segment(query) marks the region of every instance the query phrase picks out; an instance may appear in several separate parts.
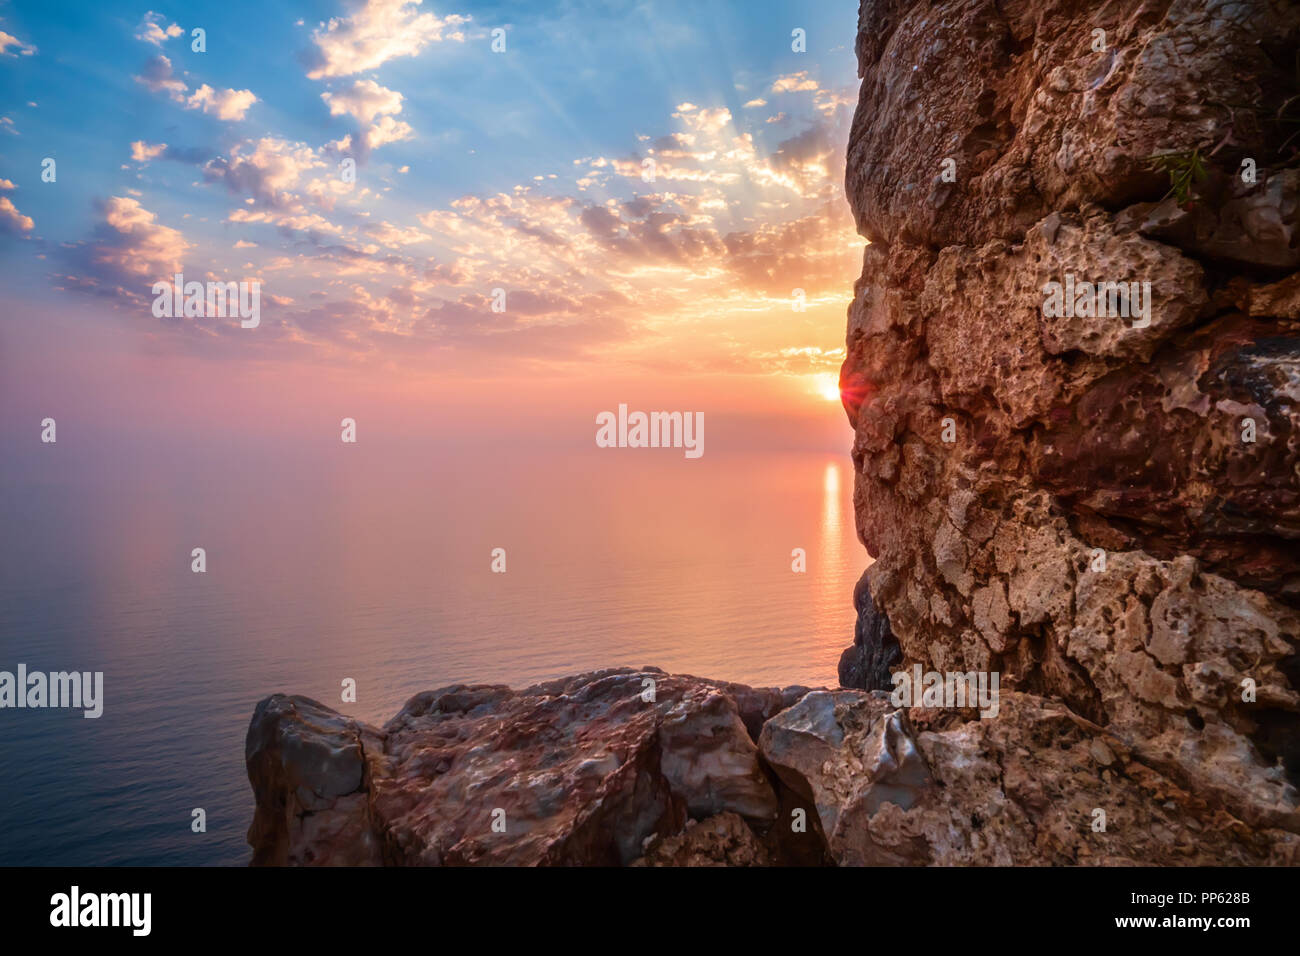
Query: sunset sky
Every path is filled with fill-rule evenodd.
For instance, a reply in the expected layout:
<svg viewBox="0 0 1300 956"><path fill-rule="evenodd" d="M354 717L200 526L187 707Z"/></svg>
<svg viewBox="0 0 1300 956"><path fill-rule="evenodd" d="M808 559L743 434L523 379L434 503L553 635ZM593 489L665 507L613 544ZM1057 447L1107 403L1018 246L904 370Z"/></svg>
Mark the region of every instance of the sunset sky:
<svg viewBox="0 0 1300 956"><path fill-rule="evenodd" d="M223 415L223 409L309 409L330 398L448 413L460 404L591 420L589 412L625 401L753 416L752 439L787 426L796 440L807 419L844 444L847 431L831 385L843 355L844 313L863 250L842 195L843 152L854 102L854 3L559 2L550 4L365 0L294 4L225 2L149 5L53 2L0 4L0 272L5 286L0 366L10 413L29 423L62 402L85 414ZM261 326L242 330L237 319L157 319L151 314L152 284L180 271L191 280L261 280ZM508 290L505 314L489 308L494 287ZM793 29L806 30L807 53L791 51ZM57 181L41 182L45 157L57 161ZM193 28L206 30L206 53L191 50ZM492 52L492 30L505 29L506 52ZM796 287L806 292L806 312L791 309ZM339 163L352 157L356 182L346 182ZM647 157L655 161L654 182L642 181Z"/></svg>

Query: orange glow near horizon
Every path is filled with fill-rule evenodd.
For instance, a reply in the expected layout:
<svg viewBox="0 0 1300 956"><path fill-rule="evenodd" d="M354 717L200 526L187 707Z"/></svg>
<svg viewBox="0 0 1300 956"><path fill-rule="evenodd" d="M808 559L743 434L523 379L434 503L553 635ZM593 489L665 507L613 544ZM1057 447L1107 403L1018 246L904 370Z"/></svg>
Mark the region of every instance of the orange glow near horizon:
<svg viewBox="0 0 1300 956"><path fill-rule="evenodd" d="M837 376L829 372L816 376L816 391L824 400L838 402L842 399Z"/></svg>

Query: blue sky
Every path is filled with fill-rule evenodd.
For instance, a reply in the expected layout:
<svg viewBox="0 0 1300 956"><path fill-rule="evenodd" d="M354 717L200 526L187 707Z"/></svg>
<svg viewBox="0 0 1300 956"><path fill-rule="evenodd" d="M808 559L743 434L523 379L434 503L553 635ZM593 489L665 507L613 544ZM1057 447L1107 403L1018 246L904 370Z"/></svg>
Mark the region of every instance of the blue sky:
<svg viewBox="0 0 1300 956"><path fill-rule="evenodd" d="M479 356L579 365L597 355L655 375L679 365L713 373L758 366L823 377L838 366L845 303L862 253L843 200L841 159L855 95L855 2L691 2L446 3L381 0L156 5L149 3L1 3L0 224L0 264L11 308L20 302L115 318L113 330L159 349L251 360L327 361L339 355L436 363L440 355ZM148 286L178 266L191 278L261 280L270 320L253 337L210 323L160 323L148 315ZM483 305L496 285L511 289L511 316L493 316ZM804 289L810 308L792 315L789 296ZM57 182L40 181L45 157L57 160ZM356 161L356 183L342 182L340 162ZM791 50L796 27L806 32L806 53ZM205 30L206 52L191 49L195 27ZM505 52L491 50L495 28L505 29ZM656 180L640 176L646 158L658 161Z"/></svg>

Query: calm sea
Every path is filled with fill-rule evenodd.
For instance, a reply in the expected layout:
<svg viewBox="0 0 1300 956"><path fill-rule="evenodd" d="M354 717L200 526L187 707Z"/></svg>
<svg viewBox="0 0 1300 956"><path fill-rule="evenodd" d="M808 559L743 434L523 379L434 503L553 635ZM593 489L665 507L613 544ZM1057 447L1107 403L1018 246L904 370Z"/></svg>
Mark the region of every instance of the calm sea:
<svg viewBox="0 0 1300 956"><path fill-rule="evenodd" d="M869 560L853 534L848 454L708 455L690 462L674 451L528 450L425 455L339 454L338 443L293 458L275 450L210 447L172 460L123 448L78 458L60 425L59 445L11 478L0 512L0 669L104 671L104 717L90 721L74 711L0 710L0 865L244 864L252 801L243 763L243 740L255 702L274 691L305 694L366 720L382 724L414 693L455 682L527 683L603 666L638 665L754 684L835 685L838 654L852 639L851 587ZM206 548L207 573L189 570L193 547ZM207 833L191 833L191 809L206 809ZM357 704L340 702L342 679L357 681ZM791 572L793 548L806 549L807 574ZM490 571L493 548L506 549L506 574Z"/></svg>

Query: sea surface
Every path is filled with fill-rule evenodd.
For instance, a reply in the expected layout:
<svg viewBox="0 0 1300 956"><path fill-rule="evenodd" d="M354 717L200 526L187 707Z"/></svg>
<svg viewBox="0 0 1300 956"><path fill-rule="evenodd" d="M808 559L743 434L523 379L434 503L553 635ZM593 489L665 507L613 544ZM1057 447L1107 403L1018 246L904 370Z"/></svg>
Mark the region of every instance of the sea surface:
<svg viewBox="0 0 1300 956"><path fill-rule="evenodd" d="M245 834L254 808L243 761L244 736L256 702L274 691L301 694L378 725L415 693L457 682L526 684L599 667L655 665L665 670L760 685L835 685L837 657L853 636L852 587L870 560L854 535L848 454L717 454L690 461L674 450L481 451L423 455L341 454L338 443L292 456L277 448L207 447L167 460L126 445L76 457L60 423L60 440L38 464L10 474L0 512L0 669L104 671L105 714L95 721L68 710L0 710L0 865L242 865L250 859ZM206 549L206 573L191 572L193 547ZM191 832L191 810L206 810L207 832ZM341 702L343 679L356 680L358 702ZM492 549L505 549L506 573L491 572ZM807 573L791 571L794 548L806 551Z"/></svg>

